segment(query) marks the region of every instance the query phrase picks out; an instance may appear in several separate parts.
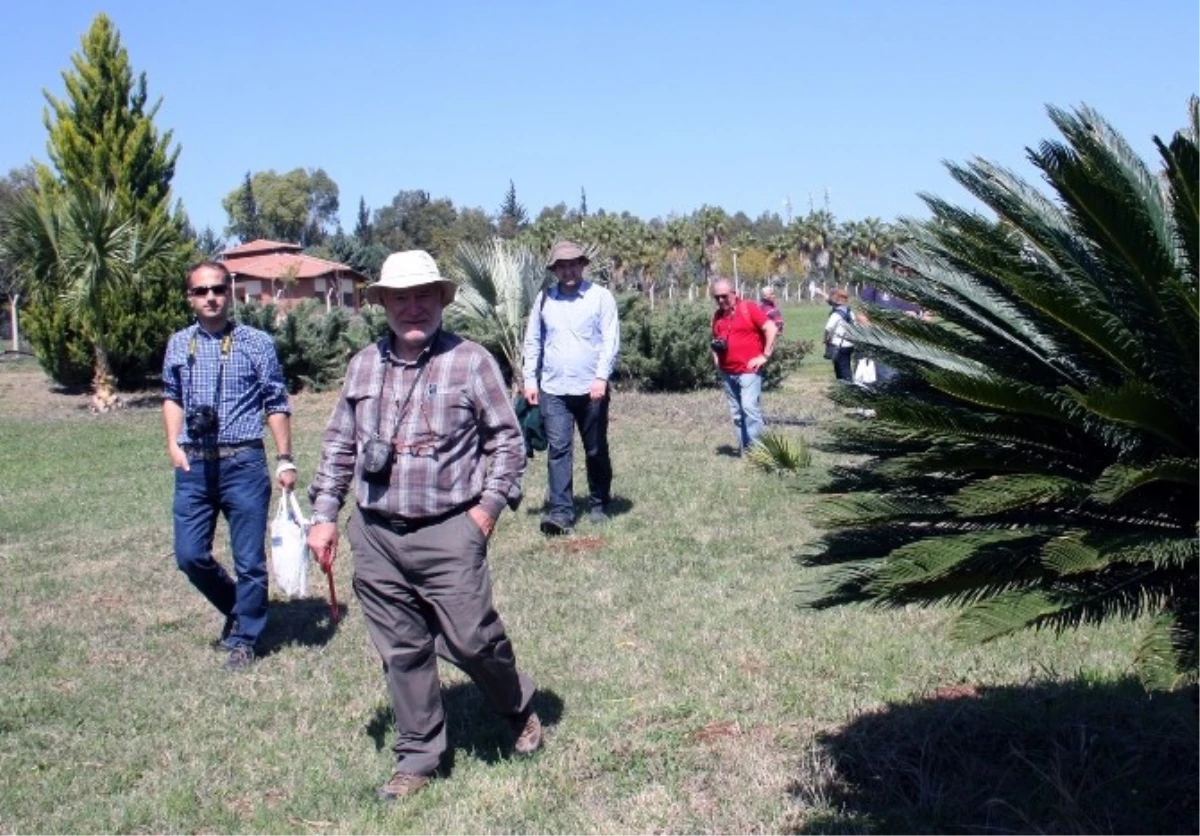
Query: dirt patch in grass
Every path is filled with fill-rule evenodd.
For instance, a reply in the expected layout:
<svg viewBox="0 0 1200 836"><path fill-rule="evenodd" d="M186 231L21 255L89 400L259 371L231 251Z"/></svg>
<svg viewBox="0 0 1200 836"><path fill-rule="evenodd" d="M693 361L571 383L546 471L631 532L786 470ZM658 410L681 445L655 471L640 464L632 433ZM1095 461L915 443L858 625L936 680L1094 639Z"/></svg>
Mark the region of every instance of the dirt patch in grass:
<svg viewBox="0 0 1200 836"><path fill-rule="evenodd" d="M598 551L604 546L604 538L597 536L582 536L574 536L562 537L549 541L548 548L552 551L573 555L580 555Z"/></svg>
<svg viewBox="0 0 1200 836"><path fill-rule="evenodd" d="M90 415L90 396L86 387L60 387L51 380L34 360L22 358L18 360L0 360L0 401L5 404L3 415L9 417L35 419L41 421L54 421ZM119 393L124 406L115 417L126 411L137 412L148 409L158 409L161 405L161 387L149 386Z"/></svg>

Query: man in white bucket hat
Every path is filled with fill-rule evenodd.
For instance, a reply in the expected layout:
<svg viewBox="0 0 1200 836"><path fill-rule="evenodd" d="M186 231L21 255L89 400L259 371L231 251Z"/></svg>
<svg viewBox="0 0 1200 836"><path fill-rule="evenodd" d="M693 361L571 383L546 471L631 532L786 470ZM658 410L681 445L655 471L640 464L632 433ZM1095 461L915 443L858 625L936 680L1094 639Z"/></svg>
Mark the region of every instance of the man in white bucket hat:
<svg viewBox="0 0 1200 836"><path fill-rule="evenodd" d="M338 511L350 490L356 502L346 529L354 556L354 586L372 639L383 661L397 728L395 772L376 794L385 801L413 794L428 784L448 746L436 659L439 654L468 673L494 709L511 723L516 754L531 754L542 745L542 725L532 706L534 682L517 669L513 648L494 606L486 552L495 521L505 506L517 507L525 461L524 441L496 360L483 347L442 330L442 312L455 296L456 284L442 277L433 258L422 250L391 254L382 267L380 280L366 289L367 300L384 307L391 333L352 357L340 397L323 436L322 456L309 492L314 513L308 543L326 568L336 556Z"/></svg>

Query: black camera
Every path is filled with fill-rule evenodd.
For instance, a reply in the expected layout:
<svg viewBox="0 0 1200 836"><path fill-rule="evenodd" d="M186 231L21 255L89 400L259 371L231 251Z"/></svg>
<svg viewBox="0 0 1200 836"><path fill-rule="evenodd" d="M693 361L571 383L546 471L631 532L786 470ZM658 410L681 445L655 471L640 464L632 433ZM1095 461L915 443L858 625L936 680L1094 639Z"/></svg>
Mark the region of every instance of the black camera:
<svg viewBox="0 0 1200 836"><path fill-rule="evenodd" d="M203 405L190 408L186 415L186 425L188 436L194 440L216 435L218 428L218 416L215 408L210 405Z"/></svg>
<svg viewBox="0 0 1200 836"><path fill-rule="evenodd" d="M728 346L726 339L719 338L713 338L711 342L711 349L717 353L723 353L727 350Z"/></svg>
<svg viewBox="0 0 1200 836"><path fill-rule="evenodd" d="M390 481L394 450L390 442L378 437L373 437L363 445L362 454L363 476L364 480L373 484L382 485L388 485Z"/></svg>

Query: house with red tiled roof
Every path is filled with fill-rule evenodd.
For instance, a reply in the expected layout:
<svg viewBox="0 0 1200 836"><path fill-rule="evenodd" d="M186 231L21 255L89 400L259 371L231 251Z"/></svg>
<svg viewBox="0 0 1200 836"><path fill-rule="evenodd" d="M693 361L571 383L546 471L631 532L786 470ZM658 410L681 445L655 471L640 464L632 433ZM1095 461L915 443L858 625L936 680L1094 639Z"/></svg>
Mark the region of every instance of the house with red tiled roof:
<svg viewBox="0 0 1200 836"><path fill-rule="evenodd" d="M235 301L243 302L275 303L279 309L286 310L307 299L315 299L330 307L346 307L357 312L361 303L361 286L368 278L347 265L303 254L299 245L260 239L225 250L218 258L230 272L233 278Z"/></svg>

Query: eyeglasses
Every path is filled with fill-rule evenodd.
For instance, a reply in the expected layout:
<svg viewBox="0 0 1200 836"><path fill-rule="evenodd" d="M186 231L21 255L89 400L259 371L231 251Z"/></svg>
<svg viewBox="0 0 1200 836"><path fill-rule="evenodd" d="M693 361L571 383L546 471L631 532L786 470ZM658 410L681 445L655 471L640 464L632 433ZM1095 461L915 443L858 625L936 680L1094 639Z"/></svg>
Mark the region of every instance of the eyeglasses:
<svg viewBox="0 0 1200 836"><path fill-rule="evenodd" d="M731 294L714 294L712 297L714 300L721 301L729 299Z"/></svg>
<svg viewBox="0 0 1200 836"><path fill-rule="evenodd" d="M219 297L225 296L228 290L228 286L222 283L214 285L190 287L187 292L191 297L198 298L206 297L210 291L215 295Z"/></svg>

